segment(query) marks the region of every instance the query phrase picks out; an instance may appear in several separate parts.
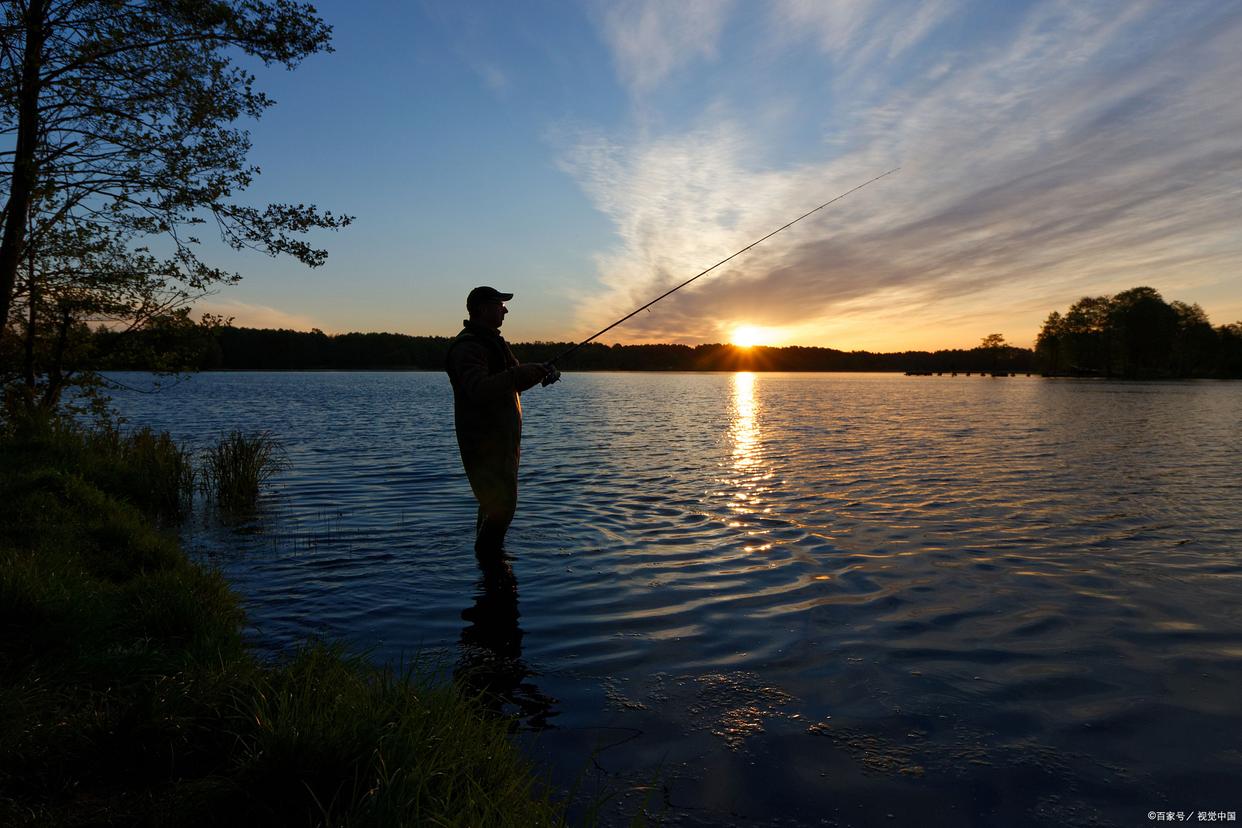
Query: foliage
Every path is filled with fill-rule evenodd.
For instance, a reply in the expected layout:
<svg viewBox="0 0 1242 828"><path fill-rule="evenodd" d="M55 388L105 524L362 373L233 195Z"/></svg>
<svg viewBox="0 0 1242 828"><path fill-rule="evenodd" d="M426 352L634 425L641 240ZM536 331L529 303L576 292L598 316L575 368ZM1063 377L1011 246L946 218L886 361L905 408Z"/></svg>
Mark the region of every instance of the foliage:
<svg viewBox="0 0 1242 828"><path fill-rule="evenodd" d="M325 644L310 644L279 664L262 664L242 646L240 606L220 576L191 563L170 535L155 530L137 508L116 498L94 482L123 480L125 457L88 454L113 440L60 431L31 438L11 433L0 437L0 705L0 824L11 825L422 825L560 825L564 816L512 743L503 720L487 718L453 690L407 671L384 670Z"/></svg>
<svg viewBox="0 0 1242 828"><path fill-rule="evenodd" d="M1242 377L1242 351L1234 332L1242 323L1214 329L1200 306L1179 301L1167 302L1151 287L1135 287L1112 296L1084 297L1073 304L1064 315L1054 311L1045 321L1036 343L1036 359L1041 370L1047 373L1150 378L1179 377Z"/></svg>
<svg viewBox="0 0 1242 828"><path fill-rule="evenodd" d="M993 333L982 338L980 347L986 350L999 350L1008 346L1003 335L998 333Z"/></svg>
<svg viewBox="0 0 1242 828"><path fill-rule="evenodd" d="M342 227L351 221L307 205L275 204L260 208L237 202L259 171L246 161L250 138L235 122L259 117L274 102L253 87L255 78L239 61L295 66L306 56L329 49L330 30L308 4L287 0L26 0L4 4L0 13L0 131L13 149L0 155L0 178L9 194L0 216L0 374L11 405L52 410L66 385L84 379L90 388L92 371L106 356L86 325L103 324L120 335L108 341L111 350L127 345L127 334L144 329L160 330L167 343L202 333L185 311L194 300L241 277L204 262L198 225L212 225L232 248L290 255L313 267L327 255L302 238L310 230ZM179 348L149 351L147 359L169 370L184 367Z"/></svg>
<svg viewBox="0 0 1242 828"><path fill-rule="evenodd" d="M244 511L255 508L262 485L284 466L283 452L277 440L268 432L248 434L235 430L219 440L204 456L202 481L204 490L226 511Z"/></svg>
<svg viewBox="0 0 1242 828"><path fill-rule="evenodd" d="M991 364L990 369L994 372L999 371L1002 356L1006 354L1010 347L1001 333L993 333L982 338L979 348L991 356Z"/></svg>

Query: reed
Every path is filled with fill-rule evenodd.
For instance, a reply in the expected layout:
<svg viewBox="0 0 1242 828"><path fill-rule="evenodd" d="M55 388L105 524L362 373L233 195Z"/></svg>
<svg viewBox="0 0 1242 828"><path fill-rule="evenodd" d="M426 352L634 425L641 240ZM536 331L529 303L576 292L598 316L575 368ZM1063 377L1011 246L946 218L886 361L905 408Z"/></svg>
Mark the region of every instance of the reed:
<svg viewBox="0 0 1242 828"><path fill-rule="evenodd" d="M261 487L274 475L285 467L284 451L276 439L267 431L249 434L234 430L219 440L215 446L207 450L203 457L202 478L203 489L225 511L247 511L256 508Z"/></svg>

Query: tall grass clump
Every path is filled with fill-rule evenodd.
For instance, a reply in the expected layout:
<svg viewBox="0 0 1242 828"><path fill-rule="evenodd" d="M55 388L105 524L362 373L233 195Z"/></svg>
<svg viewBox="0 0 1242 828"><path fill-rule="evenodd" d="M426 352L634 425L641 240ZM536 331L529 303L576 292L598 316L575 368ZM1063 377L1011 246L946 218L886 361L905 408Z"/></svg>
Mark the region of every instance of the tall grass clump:
<svg viewBox="0 0 1242 828"><path fill-rule="evenodd" d="M311 643L283 665L263 676L236 737L242 747L240 776L246 789L264 792L259 817L285 816L297 824L362 825L563 826L563 808L550 800L549 788L532 773L528 760L511 743L507 721L486 715L450 685L436 684L410 671L373 666L360 655L347 654L333 644Z"/></svg>
<svg viewBox="0 0 1242 828"><path fill-rule="evenodd" d="M192 450L177 442L166 432L156 432L146 427L127 431L111 423L86 430L65 417L32 415L10 419L5 423L3 447L0 454L6 462L51 463L70 469L111 494L160 519L181 519L191 507L197 478Z"/></svg>
<svg viewBox="0 0 1242 828"><path fill-rule="evenodd" d="M227 511L246 511L255 508L262 487L271 477L285 467L284 453L278 441L267 431L249 434L234 430L219 440L215 446L207 450L203 458L202 483L205 492L214 499L219 506Z"/></svg>
<svg viewBox="0 0 1242 828"><path fill-rule="evenodd" d="M164 516L181 517L191 508L196 479L193 454L187 447L174 441L167 432L155 432L147 426L127 433L114 429L97 429L87 434L86 456L94 454L100 457L100 483L108 489L103 470L121 468L130 494L140 508Z"/></svg>

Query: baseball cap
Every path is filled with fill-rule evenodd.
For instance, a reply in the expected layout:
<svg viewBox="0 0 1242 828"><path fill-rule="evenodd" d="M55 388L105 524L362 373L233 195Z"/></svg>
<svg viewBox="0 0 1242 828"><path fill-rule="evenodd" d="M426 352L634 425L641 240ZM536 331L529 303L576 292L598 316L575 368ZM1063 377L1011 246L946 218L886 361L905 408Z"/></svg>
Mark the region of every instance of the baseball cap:
<svg viewBox="0 0 1242 828"><path fill-rule="evenodd" d="M490 286L479 286L471 290L467 297L466 304L468 311L473 311L474 308L482 303L494 301L507 301L513 299L513 294L501 292Z"/></svg>

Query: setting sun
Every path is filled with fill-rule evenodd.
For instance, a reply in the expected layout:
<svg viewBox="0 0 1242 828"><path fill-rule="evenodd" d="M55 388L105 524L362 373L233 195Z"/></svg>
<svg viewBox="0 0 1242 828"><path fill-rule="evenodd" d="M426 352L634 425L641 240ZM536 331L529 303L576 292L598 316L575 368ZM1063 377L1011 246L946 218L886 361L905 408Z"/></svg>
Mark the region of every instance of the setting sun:
<svg viewBox="0 0 1242 828"><path fill-rule="evenodd" d="M770 344L774 338L773 333L770 329L749 325L741 325L733 329L730 340L733 345L740 347L747 347Z"/></svg>

